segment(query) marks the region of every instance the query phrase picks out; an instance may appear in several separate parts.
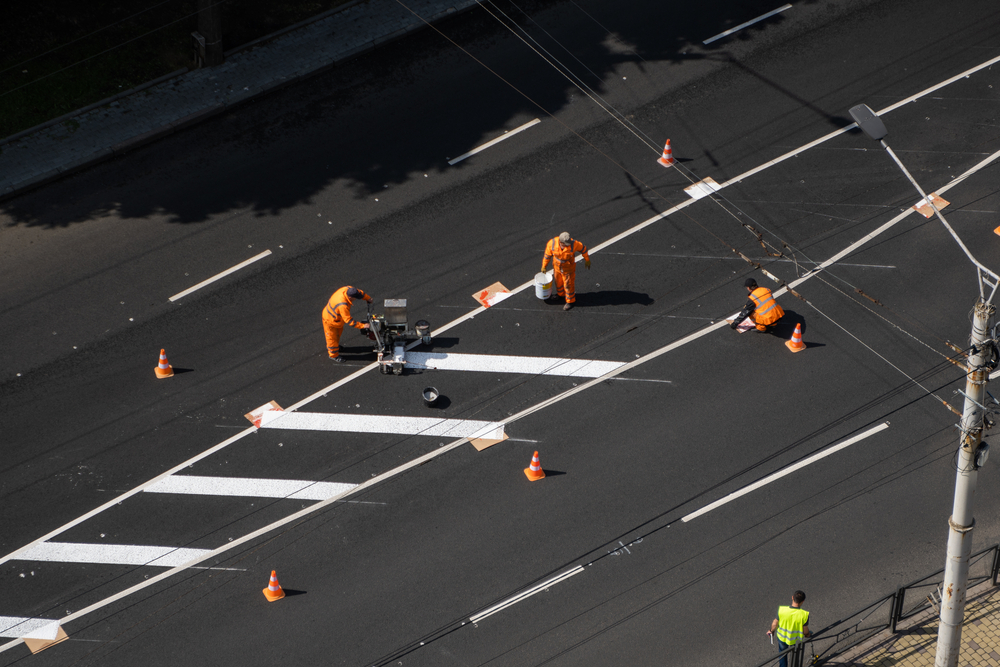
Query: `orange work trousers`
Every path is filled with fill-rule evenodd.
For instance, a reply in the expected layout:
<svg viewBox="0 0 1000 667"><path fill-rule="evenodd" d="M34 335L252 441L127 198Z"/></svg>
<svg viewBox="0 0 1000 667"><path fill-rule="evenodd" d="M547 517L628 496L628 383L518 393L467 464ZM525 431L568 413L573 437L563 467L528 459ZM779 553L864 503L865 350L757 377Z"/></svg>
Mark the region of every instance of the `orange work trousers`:
<svg viewBox="0 0 1000 667"><path fill-rule="evenodd" d="M554 277L557 296L564 296L567 303L575 303L575 270L564 273L555 268L554 273Z"/></svg>
<svg viewBox="0 0 1000 667"><path fill-rule="evenodd" d="M337 358L339 355L340 347L339 342L344 328L342 324L339 326L325 316L324 315L323 320L324 329L327 343L328 354L330 358Z"/></svg>

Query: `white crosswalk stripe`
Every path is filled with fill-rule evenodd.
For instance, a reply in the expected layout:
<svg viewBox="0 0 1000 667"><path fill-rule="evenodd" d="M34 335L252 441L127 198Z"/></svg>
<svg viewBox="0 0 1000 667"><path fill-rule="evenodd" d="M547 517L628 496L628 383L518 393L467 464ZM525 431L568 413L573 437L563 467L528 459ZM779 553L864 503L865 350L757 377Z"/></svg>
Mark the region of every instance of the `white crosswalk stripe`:
<svg viewBox="0 0 1000 667"><path fill-rule="evenodd" d="M456 438L503 438L503 425L497 422L419 417L411 417L330 413L318 413L274 411L265 411L261 419L261 428L350 432L416 435Z"/></svg>
<svg viewBox="0 0 1000 667"><path fill-rule="evenodd" d="M17 560L57 562L174 567L183 564L209 552L209 550L171 547L107 544L67 543L41 542L18 554Z"/></svg>
<svg viewBox="0 0 1000 667"><path fill-rule="evenodd" d="M322 482L314 482L303 480L288 480L174 475L165 478L143 490L148 493L156 493L273 498L285 498L295 500L323 500L340 494L357 485L344 483Z"/></svg>
<svg viewBox="0 0 1000 667"><path fill-rule="evenodd" d="M406 353L407 365L439 370L464 371L560 376L591 378L599 377L624 365L623 362L560 358L465 354L458 354L442 352L411 352Z"/></svg>

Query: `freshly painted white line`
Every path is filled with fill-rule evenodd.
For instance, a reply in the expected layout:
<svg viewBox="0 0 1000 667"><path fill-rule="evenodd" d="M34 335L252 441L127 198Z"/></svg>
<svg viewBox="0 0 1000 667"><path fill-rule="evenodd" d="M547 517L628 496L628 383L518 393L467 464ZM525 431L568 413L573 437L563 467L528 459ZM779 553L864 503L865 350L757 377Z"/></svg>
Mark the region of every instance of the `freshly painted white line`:
<svg viewBox="0 0 1000 667"><path fill-rule="evenodd" d="M542 357L463 354L440 352L408 352L406 362L430 369L501 373L512 373L577 377L598 377L624 364L620 362Z"/></svg>
<svg viewBox="0 0 1000 667"><path fill-rule="evenodd" d="M209 550L168 547L108 544L62 543L44 542L18 554L18 560L53 562L86 563L173 567L210 553Z"/></svg>
<svg viewBox="0 0 1000 667"><path fill-rule="evenodd" d="M703 44L708 44L722 38L734 33L740 30L770 17L786 10L792 7L792 4L787 4L779 8L771 11L751 20L710 38L706 40L703 40Z"/></svg>
<svg viewBox="0 0 1000 667"><path fill-rule="evenodd" d="M391 470L335 497L322 501L220 547L211 553L174 568L63 618L63 623L79 618L200 563L205 560L247 542L340 500L347 495L384 481L446 453L466 443L468 439L460 439ZM34 546L66 531L141 492L147 487L223 449L256 431L255 427L248 428L152 479L112 499L98 507L0 559L0 564L16 558ZM799 284L888 229L911 213L913 209L909 209L793 283L792 287ZM286 410L294 410L313 401L379 367L378 363L372 363L303 399ZM592 253L647 227L694 202L690 199L633 227L592 249ZM719 322L647 356L651 359L724 326L726 322ZM998 151L937 191L946 191L1000 156ZM437 336L485 311L481 306L435 330L432 335ZM729 182L737 182L774 164L805 151L804 147L739 176ZM948 83L958 80L1000 61L998 56L949 79ZM603 379L597 378L550 400L560 400L599 383ZM916 99L945 85L939 84L878 113L887 113L902 104ZM853 125L806 145L811 147L851 129ZM0 646L0 653L21 644L21 640L15 640ZM533 278L511 291L516 293L534 286ZM609 373L607 379L618 374L617 370ZM415 341L408 348L416 347L420 341Z"/></svg>
<svg viewBox="0 0 1000 667"><path fill-rule="evenodd" d="M583 567L579 565L515 595L469 618L471 622L476 623L525 599L557 583L559 583L583 571Z"/></svg>
<svg viewBox="0 0 1000 667"><path fill-rule="evenodd" d="M607 252L603 255L654 257L688 259L723 261L735 261L744 262L743 258L730 256L685 255L658 253L637 253L615 252ZM839 263L838 266L845 267L882 268L880 269L897 269L898 267L894 265L884 265L849 263ZM784 258L774 258L773 261L777 262L794 263L800 265L819 264L816 262L801 260L796 260ZM964 208L963 212L968 212Z"/></svg>
<svg viewBox="0 0 1000 667"><path fill-rule="evenodd" d="M881 424L790 466L785 468L762 479L681 518L681 522L688 522L736 499L824 458L844 449L889 427L889 421Z"/></svg>
<svg viewBox="0 0 1000 667"><path fill-rule="evenodd" d="M271 254L271 250L267 250L230 268L175 295L170 297L169 301L173 302L184 297L191 293L247 266Z"/></svg>
<svg viewBox="0 0 1000 667"><path fill-rule="evenodd" d="M56 639L60 625L60 621L53 619L21 617L0 616L0 637L37 639L44 640L52 640Z"/></svg>
<svg viewBox="0 0 1000 667"><path fill-rule="evenodd" d="M272 498L285 498L293 500L323 500L337 495L355 486L354 484L323 482L313 482L305 480L291 480L215 477L206 476L174 475L161 480L143 490L148 493L159 493L224 496Z"/></svg>
<svg viewBox="0 0 1000 667"><path fill-rule="evenodd" d="M275 411L268 411L262 414L261 429L277 429L396 434L459 438L464 437L475 438L502 428L501 424L489 421L374 415L361 415L337 413L318 413Z"/></svg>
<svg viewBox="0 0 1000 667"><path fill-rule="evenodd" d="M486 143L481 145L458 157L448 161L448 165L453 165L492 146L521 132L540 122L541 121L537 118L513 130L509 131L502 135Z"/></svg>

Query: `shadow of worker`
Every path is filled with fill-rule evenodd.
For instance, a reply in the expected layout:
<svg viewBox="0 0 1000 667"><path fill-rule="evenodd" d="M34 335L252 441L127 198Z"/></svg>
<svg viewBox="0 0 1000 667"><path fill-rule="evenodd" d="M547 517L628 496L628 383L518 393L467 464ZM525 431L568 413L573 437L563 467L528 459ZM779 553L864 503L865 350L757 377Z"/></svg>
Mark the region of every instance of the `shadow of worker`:
<svg viewBox="0 0 1000 667"><path fill-rule="evenodd" d="M655 301L648 294L625 290L611 290L607 291L576 293L575 307L618 306L636 304L644 306L652 305Z"/></svg>

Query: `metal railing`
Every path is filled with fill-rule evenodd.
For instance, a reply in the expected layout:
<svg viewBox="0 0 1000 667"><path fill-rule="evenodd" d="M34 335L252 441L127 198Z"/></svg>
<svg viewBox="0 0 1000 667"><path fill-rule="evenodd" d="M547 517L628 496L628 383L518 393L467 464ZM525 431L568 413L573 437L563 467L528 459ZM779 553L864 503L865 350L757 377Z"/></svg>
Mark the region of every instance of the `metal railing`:
<svg viewBox="0 0 1000 667"><path fill-rule="evenodd" d="M755 667L774 665L783 656L787 657L789 667L803 667L807 665L820 665L886 630L896 634L898 623L933 608L940 612L940 588L943 580L944 568L934 573L899 588L893 593L884 597L852 615L836 621L825 628L813 633L810 638L793 646L761 663ZM989 580L995 587L1000 579L1000 543L971 555L968 588Z"/></svg>

